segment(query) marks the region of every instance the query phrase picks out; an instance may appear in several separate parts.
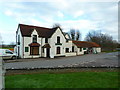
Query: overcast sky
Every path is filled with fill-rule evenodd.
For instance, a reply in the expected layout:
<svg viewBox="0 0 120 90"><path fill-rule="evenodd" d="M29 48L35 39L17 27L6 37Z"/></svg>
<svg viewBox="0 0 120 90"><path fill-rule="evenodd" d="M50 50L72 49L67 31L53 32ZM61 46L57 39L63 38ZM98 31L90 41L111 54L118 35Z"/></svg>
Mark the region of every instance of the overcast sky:
<svg viewBox="0 0 120 90"><path fill-rule="evenodd" d="M16 34L15 34L19 23L24 24L41 26L42 27L52 27L54 23L59 23L63 29L64 32L68 32L71 28L78 29L79 29L82 35L82 40L84 40L85 36L89 31L94 30L101 30L102 33L106 33L112 35L115 40L119 39L118 38L118 3L116 2L81 2L73 0L60 0L54 1L54 0L51 2L46 2L48 1L42 2L0 2L0 33L5 44L9 44L11 42L15 42L15 40Z"/></svg>

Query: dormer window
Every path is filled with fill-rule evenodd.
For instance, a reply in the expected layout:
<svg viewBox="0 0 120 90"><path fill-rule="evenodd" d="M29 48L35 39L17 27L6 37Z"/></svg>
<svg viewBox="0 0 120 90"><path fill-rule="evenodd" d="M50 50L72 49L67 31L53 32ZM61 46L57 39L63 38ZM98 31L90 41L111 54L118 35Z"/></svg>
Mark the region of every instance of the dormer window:
<svg viewBox="0 0 120 90"><path fill-rule="evenodd" d="M61 37L57 36L57 43L60 43L60 38Z"/></svg>
<svg viewBox="0 0 120 90"><path fill-rule="evenodd" d="M45 38L45 43L48 43L48 38Z"/></svg>
<svg viewBox="0 0 120 90"><path fill-rule="evenodd" d="M37 35L33 35L33 43L37 43Z"/></svg>

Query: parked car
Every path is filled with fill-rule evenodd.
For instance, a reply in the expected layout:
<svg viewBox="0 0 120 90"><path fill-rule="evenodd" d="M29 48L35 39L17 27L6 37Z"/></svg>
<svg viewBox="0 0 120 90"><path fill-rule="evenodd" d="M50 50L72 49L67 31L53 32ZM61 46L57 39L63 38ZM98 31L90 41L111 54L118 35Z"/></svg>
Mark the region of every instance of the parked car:
<svg viewBox="0 0 120 90"><path fill-rule="evenodd" d="M12 50L6 49L0 49L0 57L2 57L2 59L16 59L16 54L11 51Z"/></svg>

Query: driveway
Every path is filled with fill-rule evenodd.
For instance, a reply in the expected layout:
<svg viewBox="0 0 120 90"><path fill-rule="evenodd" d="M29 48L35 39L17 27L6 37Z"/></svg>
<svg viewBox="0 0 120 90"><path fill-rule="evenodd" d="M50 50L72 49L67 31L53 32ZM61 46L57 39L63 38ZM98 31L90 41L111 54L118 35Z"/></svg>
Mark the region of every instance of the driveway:
<svg viewBox="0 0 120 90"><path fill-rule="evenodd" d="M21 62L13 62L5 63L5 68L8 69L15 69L30 68L45 68L60 67L69 67L73 66L86 67L105 67L103 66L112 67L118 67L118 52L115 52L111 53L105 53L93 54L89 54L81 56L66 57L62 57L51 59L47 58L31 59L19 59L17 60Z"/></svg>

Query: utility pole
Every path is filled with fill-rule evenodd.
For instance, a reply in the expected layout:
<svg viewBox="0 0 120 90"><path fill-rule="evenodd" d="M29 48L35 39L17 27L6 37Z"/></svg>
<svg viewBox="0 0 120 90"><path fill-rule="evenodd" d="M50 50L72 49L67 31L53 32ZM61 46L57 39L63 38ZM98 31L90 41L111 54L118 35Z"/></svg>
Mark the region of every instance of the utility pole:
<svg viewBox="0 0 120 90"><path fill-rule="evenodd" d="M5 88L4 84L5 86L4 81L5 69L3 64L4 64L2 57L2 53L0 56L0 90L4 89ZM2 49L2 39L0 34L0 43Z"/></svg>

